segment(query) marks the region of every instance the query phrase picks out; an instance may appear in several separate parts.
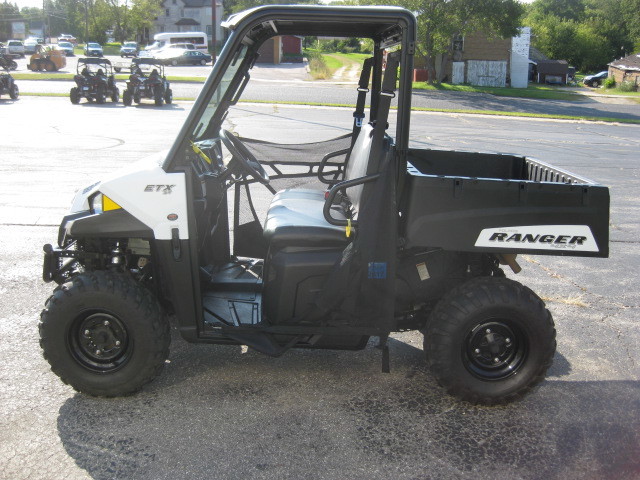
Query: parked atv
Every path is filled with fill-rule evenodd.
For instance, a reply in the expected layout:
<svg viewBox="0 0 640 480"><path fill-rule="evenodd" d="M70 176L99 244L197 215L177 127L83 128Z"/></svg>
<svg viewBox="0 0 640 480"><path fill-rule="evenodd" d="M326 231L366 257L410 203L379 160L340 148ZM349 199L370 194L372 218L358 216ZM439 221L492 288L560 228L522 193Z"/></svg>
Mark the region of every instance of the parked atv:
<svg viewBox="0 0 640 480"><path fill-rule="evenodd" d="M432 375L451 395L468 402L492 405L518 400L542 381L555 356L556 333L552 317L539 295L508 276L518 274L517 254L607 257L609 250L609 192L605 186L531 158L517 155L437 150L409 142L413 71L417 22L412 12L396 7L268 6L233 15L225 24L231 33L171 150L78 190L69 213L61 222L56 246L44 245L43 279L58 284L41 315L40 343L53 371L77 390L93 395L113 396L133 393L159 374L169 353L171 314L182 337L190 342L247 346L266 355L280 356L292 348L362 349L376 336L384 372L390 368L387 340L392 333L413 330L424 335L424 353ZM246 106L238 106L262 43L276 35L320 35L371 39L372 53L364 62L358 88L354 90L355 110L344 115L354 119L350 133L327 140L327 125L308 122L294 130L292 119L266 114L248 123ZM241 130L261 138L240 138L228 130ZM233 368L234 358L210 368ZM383 50L389 52L383 70Z"/></svg>
<svg viewBox="0 0 640 480"><path fill-rule="evenodd" d="M16 70L18 66L17 62L14 60L13 55L7 54L0 54L0 62L1 68L9 71Z"/></svg>
<svg viewBox="0 0 640 480"><path fill-rule="evenodd" d="M143 98L154 99L155 105L160 106L164 103L171 104L173 99L170 84L166 79L165 75L164 66L161 61L151 58L133 58L131 66L132 73L127 82L127 87L123 94L123 101L124 105L129 106L134 102L139 104Z"/></svg>
<svg viewBox="0 0 640 480"><path fill-rule="evenodd" d="M74 104L78 104L82 98L86 98L88 102L95 102L99 104L105 103L106 99L110 98L113 103L117 103L119 99L119 91L116 85L111 63L109 60L102 58L79 58L77 64L77 73L74 77L76 86L71 88L70 93L70 101Z"/></svg>
<svg viewBox="0 0 640 480"><path fill-rule="evenodd" d="M8 94L12 100L16 100L19 96L19 89L9 72L11 70L10 63L4 58L0 55L0 68L4 70L4 72L0 73L0 96L4 94Z"/></svg>

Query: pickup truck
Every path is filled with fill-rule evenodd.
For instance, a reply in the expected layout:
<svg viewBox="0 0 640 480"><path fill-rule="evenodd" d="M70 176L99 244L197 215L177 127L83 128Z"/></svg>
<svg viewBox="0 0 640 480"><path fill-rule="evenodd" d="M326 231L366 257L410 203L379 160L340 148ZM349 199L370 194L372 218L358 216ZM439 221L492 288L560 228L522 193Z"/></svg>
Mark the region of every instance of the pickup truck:
<svg viewBox="0 0 640 480"><path fill-rule="evenodd" d="M233 15L224 24L229 37L171 150L80 189L60 226L56 245L44 245L43 279L59 284L47 302L40 321L41 345L54 373L78 390L92 395L115 396L133 393L160 373L170 350L170 317L183 338L189 342L246 346L270 356L284 355L290 348L363 349L375 338L384 372L390 369L388 338L395 332L413 330L423 334L425 358L435 379L452 395L463 401L490 406L520 399L542 381L555 355L556 333L552 316L538 295L509 276L520 271L517 254L607 257L608 249L609 193L605 186L534 159L515 155L415 148L410 142L413 61L416 54L416 20L410 11L394 7L279 6L270 4ZM353 124L348 130L310 120L294 125L283 115L261 113L240 101L263 44L283 35L371 38L373 49L364 64L354 96L355 109L335 109L335 116L346 115ZM328 130L342 133L327 140ZM234 367L232 358L220 369Z"/></svg>

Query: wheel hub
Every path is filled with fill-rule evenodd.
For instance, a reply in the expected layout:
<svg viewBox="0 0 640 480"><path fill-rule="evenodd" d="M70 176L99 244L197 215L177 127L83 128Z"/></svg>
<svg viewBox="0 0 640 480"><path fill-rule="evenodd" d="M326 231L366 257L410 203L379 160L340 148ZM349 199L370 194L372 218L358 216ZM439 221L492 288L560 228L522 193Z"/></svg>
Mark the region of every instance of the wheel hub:
<svg viewBox="0 0 640 480"><path fill-rule="evenodd" d="M129 344L127 330L123 323L116 317L107 313L102 312L89 315L77 321L75 327L70 334L70 345L75 358L91 369L102 371L109 371L119 368L128 358Z"/></svg>
<svg viewBox="0 0 640 480"><path fill-rule="evenodd" d="M522 341L518 330L509 325L509 321L495 320L482 323L473 328L466 337L464 356L465 366L473 374L485 380L497 380L512 375L521 365L526 353L526 345Z"/></svg>

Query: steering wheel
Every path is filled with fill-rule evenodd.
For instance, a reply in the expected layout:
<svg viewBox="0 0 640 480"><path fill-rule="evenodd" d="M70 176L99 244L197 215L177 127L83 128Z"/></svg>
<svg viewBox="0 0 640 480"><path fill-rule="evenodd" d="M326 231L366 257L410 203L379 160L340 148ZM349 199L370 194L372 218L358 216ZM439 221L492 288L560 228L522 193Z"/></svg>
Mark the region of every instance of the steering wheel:
<svg viewBox="0 0 640 480"><path fill-rule="evenodd" d="M266 185L270 180L268 175L263 167L255 157L237 137L224 129L221 129L219 133L219 137L232 155L239 163L246 173L253 177L259 182Z"/></svg>

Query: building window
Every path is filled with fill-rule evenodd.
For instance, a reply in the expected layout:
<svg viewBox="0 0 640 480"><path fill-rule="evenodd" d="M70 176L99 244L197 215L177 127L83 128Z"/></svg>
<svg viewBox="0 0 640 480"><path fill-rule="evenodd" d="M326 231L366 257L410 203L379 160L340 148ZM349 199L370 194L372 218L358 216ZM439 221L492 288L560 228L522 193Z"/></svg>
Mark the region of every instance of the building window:
<svg viewBox="0 0 640 480"><path fill-rule="evenodd" d="M168 8L166 9L165 10L165 16L169 17L170 15L170 9Z"/></svg>
<svg viewBox="0 0 640 480"><path fill-rule="evenodd" d="M212 34L212 27L211 25L207 25L206 28L206 34L209 36L213 35Z"/></svg>

